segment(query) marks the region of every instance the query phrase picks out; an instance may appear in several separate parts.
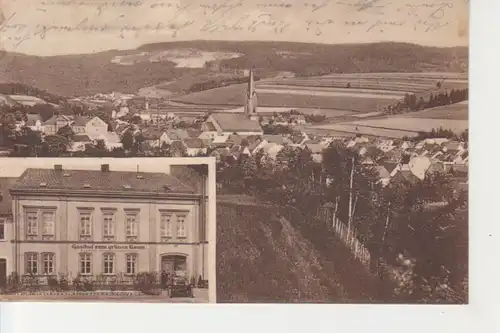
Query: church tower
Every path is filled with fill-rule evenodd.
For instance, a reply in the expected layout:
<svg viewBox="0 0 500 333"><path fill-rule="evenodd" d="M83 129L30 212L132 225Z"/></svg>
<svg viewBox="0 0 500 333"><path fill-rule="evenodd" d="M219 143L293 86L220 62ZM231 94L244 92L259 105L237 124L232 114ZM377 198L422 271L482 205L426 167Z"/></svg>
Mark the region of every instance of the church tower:
<svg viewBox="0 0 500 333"><path fill-rule="evenodd" d="M255 89L254 78L254 74L252 70L250 70L249 73L249 78L248 85L246 93L245 106L245 115L249 117L256 117L257 115L257 95Z"/></svg>

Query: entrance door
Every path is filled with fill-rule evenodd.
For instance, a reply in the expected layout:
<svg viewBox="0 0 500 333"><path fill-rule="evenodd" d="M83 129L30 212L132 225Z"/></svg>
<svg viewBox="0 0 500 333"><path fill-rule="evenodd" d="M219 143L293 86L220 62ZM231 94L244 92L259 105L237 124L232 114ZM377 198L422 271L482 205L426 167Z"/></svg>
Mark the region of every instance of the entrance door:
<svg viewBox="0 0 500 333"><path fill-rule="evenodd" d="M162 270L163 270L168 273L172 273L180 271L185 271L187 267L186 266L186 256L178 255L164 255L166 256L162 256Z"/></svg>
<svg viewBox="0 0 500 333"><path fill-rule="evenodd" d="M4 287L6 286L7 278L7 264L6 259L0 259L0 287Z"/></svg>
<svg viewBox="0 0 500 333"><path fill-rule="evenodd" d="M162 270L168 273L173 273L174 271L174 258L170 256L164 256L162 259Z"/></svg>

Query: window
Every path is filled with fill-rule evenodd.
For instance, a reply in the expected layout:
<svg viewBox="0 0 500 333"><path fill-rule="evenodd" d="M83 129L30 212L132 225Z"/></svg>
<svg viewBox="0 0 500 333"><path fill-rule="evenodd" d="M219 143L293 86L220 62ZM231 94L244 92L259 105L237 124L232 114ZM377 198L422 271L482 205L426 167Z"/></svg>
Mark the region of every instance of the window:
<svg viewBox="0 0 500 333"><path fill-rule="evenodd" d="M43 212L42 214L43 234L44 235L48 236L52 236L54 235L55 223L55 216L54 212Z"/></svg>
<svg viewBox="0 0 500 333"><path fill-rule="evenodd" d="M90 275L91 273L91 268L92 258L91 253L81 253L80 256L80 274L83 275Z"/></svg>
<svg viewBox="0 0 500 333"><path fill-rule="evenodd" d="M107 254L103 254L103 260L104 268L103 273L106 274L114 274L114 267L115 255L111 253L105 253Z"/></svg>
<svg viewBox="0 0 500 333"><path fill-rule="evenodd" d="M46 274L51 275L49 274L54 274L55 270L54 267L54 253L43 253L42 255L43 273Z"/></svg>
<svg viewBox="0 0 500 333"><path fill-rule="evenodd" d="M38 254L36 253L26 253L26 273L29 274L34 274L34 275L38 274Z"/></svg>
<svg viewBox="0 0 500 333"><path fill-rule="evenodd" d="M103 216L103 236L106 238L113 238L115 234L115 222L114 213L112 212L105 212Z"/></svg>
<svg viewBox="0 0 500 333"><path fill-rule="evenodd" d="M127 213L126 218L126 237L129 238L133 238L138 236L138 229L137 214L135 213Z"/></svg>
<svg viewBox="0 0 500 333"><path fill-rule="evenodd" d="M87 238L87 237L91 237L92 231L92 226L91 213L89 212L81 212L80 215L80 237Z"/></svg>
<svg viewBox="0 0 500 333"><path fill-rule="evenodd" d="M186 236L185 216L186 215L177 215L177 237L180 238L185 238Z"/></svg>
<svg viewBox="0 0 500 333"><path fill-rule="evenodd" d="M35 236L38 235L38 220L37 213L35 212L29 212L26 214L27 226L27 235L31 236Z"/></svg>
<svg viewBox="0 0 500 333"><path fill-rule="evenodd" d="M160 233L162 238L171 238L172 236L172 214L168 213L162 213L161 215L160 228Z"/></svg>
<svg viewBox="0 0 500 333"><path fill-rule="evenodd" d="M0 220L0 240L5 240L5 220L1 219Z"/></svg>
<svg viewBox="0 0 500 333"><path fill-rule="evenodd" d="M137 255L135 254L127 254L126 257L126 274L131 274L129 275L136 274L137 266Z"/></svg>

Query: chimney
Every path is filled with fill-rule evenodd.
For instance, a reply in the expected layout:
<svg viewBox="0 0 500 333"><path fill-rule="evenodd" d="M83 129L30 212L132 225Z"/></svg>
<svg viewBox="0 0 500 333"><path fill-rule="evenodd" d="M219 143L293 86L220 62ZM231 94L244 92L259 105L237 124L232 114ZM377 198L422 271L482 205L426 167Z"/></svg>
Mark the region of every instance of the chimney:
<svg viewBox="0 0 500 333"><path fill-rule="evenodd" d="M101 171L104 172L108 172L110 171L109 166L109 164L102 164L101 167Z"/></svg>
<svg viewBox="0 0 500 333"><path fill-rule="evenodd" d="M56 164L58 165L54 165L54 170L57 171L62 171L63 169L62 165Z"/></svg>

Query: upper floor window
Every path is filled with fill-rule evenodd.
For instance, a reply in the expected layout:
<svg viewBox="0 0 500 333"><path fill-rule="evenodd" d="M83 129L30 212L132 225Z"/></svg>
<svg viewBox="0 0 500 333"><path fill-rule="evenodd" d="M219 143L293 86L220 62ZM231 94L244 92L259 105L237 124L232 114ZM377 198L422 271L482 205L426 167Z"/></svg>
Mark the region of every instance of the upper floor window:
<svg viewBox="0 0 500 333"><path fill-rule="evenodd" d="M184 214L177 214L177 237L179 238L183 238L187 237L186 227L186 223L185 221L186 215Z"/></svg>
<svg viewBox="0 0 500 333"><path fill-rule="evenodd" d="M138 237L139 227L138 218L138 214L135 212L127 212L126 217L126 227L125 225L126 232L126 237L129 238L134 238Z"/></svg>
<svg viewBox="0 0 500 333"><path fill-rule="evenodd" d="M54 236L55 228L55 216L54 212L43 212L42 215L43 235L46 236Z"/></svg>
<svg viewBox="0 0 500 333"><path fill-rule="evenodd" d="M55 257L54 253L43 253L42 256L43 273L49 275L54 274L55 270L54 265L55 267L54 258Z"/></svg>
<svg viewBox="0 0 500 333"><path fill-rule="evenodd" d="M160 229L160 233L162 238L171 238L172 236L172 214L170 213L165 213L161 213Z"/></svg>
<svg viewBox="0 0 500 333"><path fill-rule="evenodd" d="M26 273L28 274L32 274L37 275L38 273L38 253L27 253L25 254L26 266Z"/></svg>
<svg viewBox="0 0 500 333"><path fill-rule="evenodd" d="M115 269L115 264L114 266L115 260L115 255L111 253L106 253L104 254L103 255L103 260L104 268L103 273L106 274L114 274L115 272L114 267Z"/></svg>
<svg viewBox="0 0 500 333"><path fill-rule="evenodd" d="M34 236L38 235L38 217L37 212L27 212L26 215L27 235L30 236Z"/></svg>
<svg viewBox="0 0 500 333"><path fill-rule="evenodd" d="M80 231L80 238L90 238L92 235L92 216L91 212L80 212L80 221L79 225Z"/></svg>
<svg viewBox="0 0 500 333"><path fill-rule="evenodd" d="M104 212L103 215L103 237L107 239L114 238L115 234L115 216L114 212Z"/></svg>

